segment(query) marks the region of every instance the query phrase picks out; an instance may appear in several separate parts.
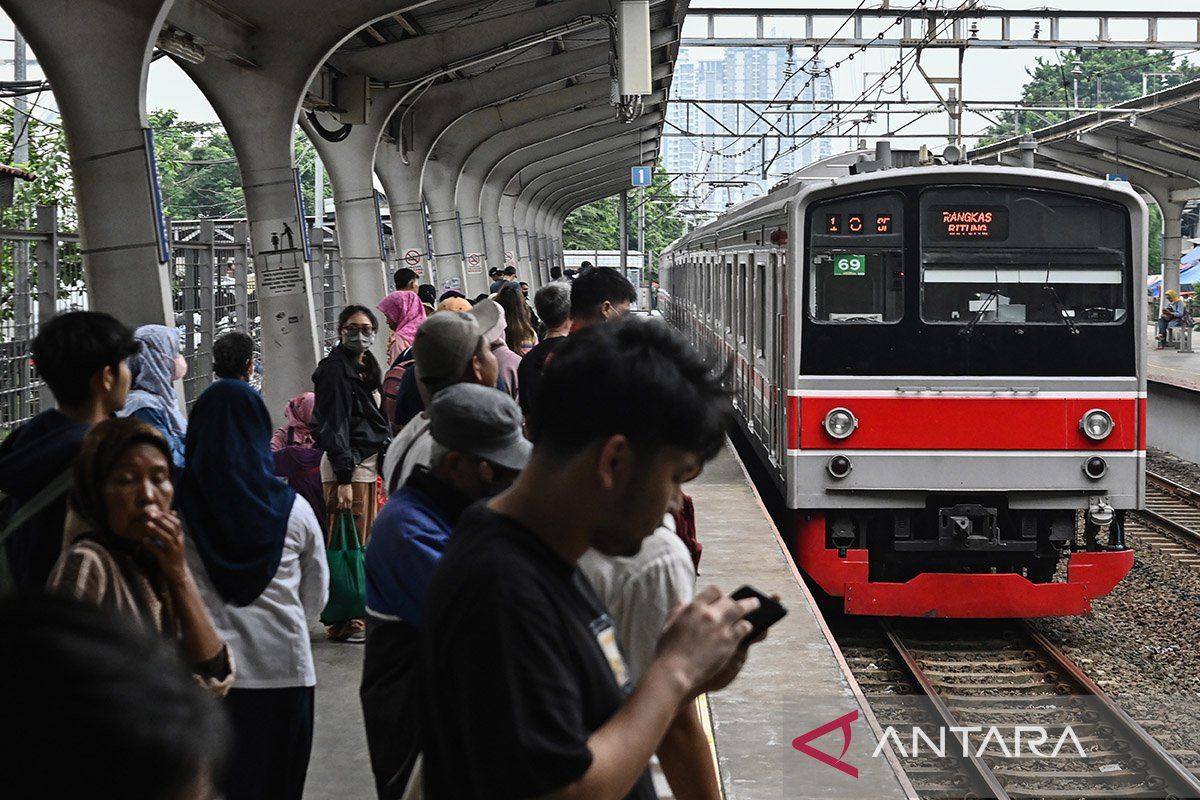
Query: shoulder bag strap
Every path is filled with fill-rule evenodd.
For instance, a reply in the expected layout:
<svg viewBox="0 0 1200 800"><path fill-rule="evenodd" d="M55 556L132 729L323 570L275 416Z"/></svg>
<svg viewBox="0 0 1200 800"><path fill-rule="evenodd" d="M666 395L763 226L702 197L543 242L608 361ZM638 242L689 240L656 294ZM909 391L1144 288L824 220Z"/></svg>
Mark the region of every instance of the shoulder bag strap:
<svg viewBox="0 0 1200 800"><path fill-rule="evenodd" d="M73 482L73 467L70 467L56 477L29 500L18 508L0 533L0 543L4 542L9 536L35 516L44 510L55 501L65 496L72 486Z"/></svg>
<svg viewBox="0 0 1200 800"><path fill-rule="evenodd" d="M394 494L398 487L399 477L406 460L412 449L416 443L430 427L431 422L427 420L425 424L410 441L405 448L397 462L392 474L389 478L388 495Z"/></svg>

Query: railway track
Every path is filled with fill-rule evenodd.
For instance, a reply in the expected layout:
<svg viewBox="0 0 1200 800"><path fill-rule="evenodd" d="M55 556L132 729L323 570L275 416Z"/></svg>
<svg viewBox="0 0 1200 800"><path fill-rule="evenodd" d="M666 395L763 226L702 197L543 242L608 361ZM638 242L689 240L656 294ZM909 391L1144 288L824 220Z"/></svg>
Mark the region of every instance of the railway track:
<svg viewBox="0 0 1200 800"><path fill-rule="evenodd" d="M1052 643L1025 623L962 626L883 622L874 630L858 630L841 639L842 650L881 725L896 731L894 743L912 783L922 797L1071 798L1137 798L1200 797L1200 781L1178 761L1196 757L1193 752L1169 753ZM1032 750L1027 747L1035 731L1043 731L1048 739ZM926 732L923 739L914 735L914 725ZM1020 730L1026 731L1025 745L1018 744ZM955 734L965 728L977 733ZM945 735L946 747L936 747Z"/></svg>
<svg viewBox="0 0 1200 800"><path fill-rule="evenodd" d="M1190 567L1200 570L1200 493L1148 470L1146 474L1146 509L1126 516L1126 532L1135 536L1148 547L1165 552Z"/></svg>

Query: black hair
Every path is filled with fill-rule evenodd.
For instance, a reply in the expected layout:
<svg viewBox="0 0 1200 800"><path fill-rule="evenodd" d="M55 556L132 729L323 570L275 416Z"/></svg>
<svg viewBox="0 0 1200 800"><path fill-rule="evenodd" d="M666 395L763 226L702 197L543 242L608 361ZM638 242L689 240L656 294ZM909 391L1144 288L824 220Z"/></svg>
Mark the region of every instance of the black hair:
<svg viewBox="0 0 1200 800"><path fill-rule="evenodd" d="M77 311L57 315L42 325L31 346L32 358L39 374L61 406L75 408L83 405L90 399L93 377L106 367L118 370L121 362L138 352L139 345L129 328L109 314L91 311Z"/></svg>
<svg viewBox="0 0 1200 800"><path fill-rule="evenodd" d="M572 284L571 293L571 315L573 319L585 319L594 315L605 300L614 305L626 300L633 304L637 298L633 285L617 269L610 267L598 267L579 273Z"/></svg>
<svg viewBox="0 0 1200 800"><path fill-rule="evenodd" d="M513 266L508 266L503 270L503 274L508 275L516 276L517 272L516 268Z"/></svg>
<svg viewBox="0 0 1200 800"><path fill-rule="evenodd" d="M551 267L549 273L551 280L558 280L562 278L563 272L562 268L555 266L557 267Z"/></svg>
<svg viewBox="0 0 1200 800"><path fill-rule="evenodd" d="M419 280L419 275L413 270L409 268L399 268L394 275L394 286L397 291L404 289L414 281Z"/></svg>
<svg viewBox="0 0 1200 800"><path fill-rule="evenodd" d="M538 290L534 296L534 304L537 315L548 328L560 327L570 317L571 305L571 287L562 281L549 283Z"/></svg>
<svg viewBox="0 0 1200 800"><path fill-rule="evenodd" d="M369 318L374 329L378 331L378 319L372 310L365 306L356 304L352 304L343 308L338 317L337 328L339 333L352 315L360 313L365 315Z"/></svg>
<svg viewBox="0 0 1200 800"><path fill-rule="evenodd" d="M485 293L477 295L471 302L473 306L484 300L488 299L489 295Z"/></svg>
<svg viewBox="0 0 1200 800"><path fill-rule="evenodd" d="M503 271L497 267L493 267L488 270L489 277L495 278L503 274Z"/></svg>
<svg viewBox="0 0 1200 800"><path fill-rule="evenodd" d="M177 800L208 771L214 778L222 769L231 735L221 708L211 694L200 687L172 645L118 614L61 596L10 596L0 601L0 620L9 654L0 661L0 681L5 687L4 721L9 728L3 756L6 796L59 799L83 797L120 798L131 800Z"/></svg>
<svg viewBox="0 0 1200 800"><path fill-rule="evenodd" d="M242 379L245 375L248 365L252 362L254 355L254 340L248 335L238 331L232 331L222 335L213 343L213 370L218 378L229 379Z"/></svg>
<svg viewBox="0 0 1200 800"><path fill-rule="evenodd" d="M450 298L465 298L465 295L458 291L451 289L444 292L439 296L438 301L439 303Z"/></svg>
<svg viewBox="0 0 1200 800"><path fill-rule="evenodd" d="M601 439L624 434L635 447L646 451L670 444L708 461L720 451L730 415L730 396L724 385L727 369L719 369L716 359L693 348L685 337L660 320L628 318L602 325L593 325L571 335L548 363L532 405L529 422L535 448L559 457L569 457Z"/></svg>
<svg viewBox="0 0 1200 800"><path fill-rule="evenodd" d="M594 266L592 262L587 260L583 260L580 265L580 271L587 270L593 268Z"/></svg>
<svg viewBox="0 0 1200 800"><path fill-rule="evenodd" d="M437 300L436 288L430 284L421 284L418 288L418 295L423 303L430 305L436 304Z"/></svg>

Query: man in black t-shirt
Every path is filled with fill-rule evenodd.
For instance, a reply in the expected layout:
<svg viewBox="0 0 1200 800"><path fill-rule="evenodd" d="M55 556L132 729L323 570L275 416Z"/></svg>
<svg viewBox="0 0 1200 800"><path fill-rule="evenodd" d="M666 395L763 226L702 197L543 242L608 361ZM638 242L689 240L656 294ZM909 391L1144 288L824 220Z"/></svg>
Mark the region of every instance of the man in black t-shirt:
<svg viewBox="0 0 1200 800"><path fill-rule="evenodd" d="M589 328L568 338L544 372L538 414L532 425L534 451L525 470L509 490L467 511L455 530L425 598L421 643L423 746L426 796L435 800L624 797L645 800L656 797L646 767L680 708L700 693L721 689L737 676L747 653L740 643L751 627L742 617L757 607L757 600L735 601L710 586L680 610L660 638L657 657L633 688L613 623L575 564L589 546L609 555L634 555L681 489L722 446L729 402L717 373L682 337L657 320L634 320Z"/></svg>
<svg viewBox="0 0 1200 800"><path fill-rule="evenodd" d="M562 280L548 284L537 291L534 298L536 310L546 328L539 343L523 357L518 368L519 401L523 412L527 415L531 412L533 399L540 384L541 376L548 359L565 342L570 330L571 286Z"/></svg>

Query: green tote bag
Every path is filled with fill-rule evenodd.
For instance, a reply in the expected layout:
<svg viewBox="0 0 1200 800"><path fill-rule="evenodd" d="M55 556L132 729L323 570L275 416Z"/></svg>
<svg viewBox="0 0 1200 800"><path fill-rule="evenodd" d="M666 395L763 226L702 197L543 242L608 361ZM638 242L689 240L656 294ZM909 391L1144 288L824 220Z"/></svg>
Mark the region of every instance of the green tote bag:
<svg viewBox="0 0 1200 800"><path fill-rule="evenodd" d="M365 617L365 549L359 540L352 513L344 510L339 514L327 554L330 576L328 601L320 616L320 620L325 626Z"/></svg>

